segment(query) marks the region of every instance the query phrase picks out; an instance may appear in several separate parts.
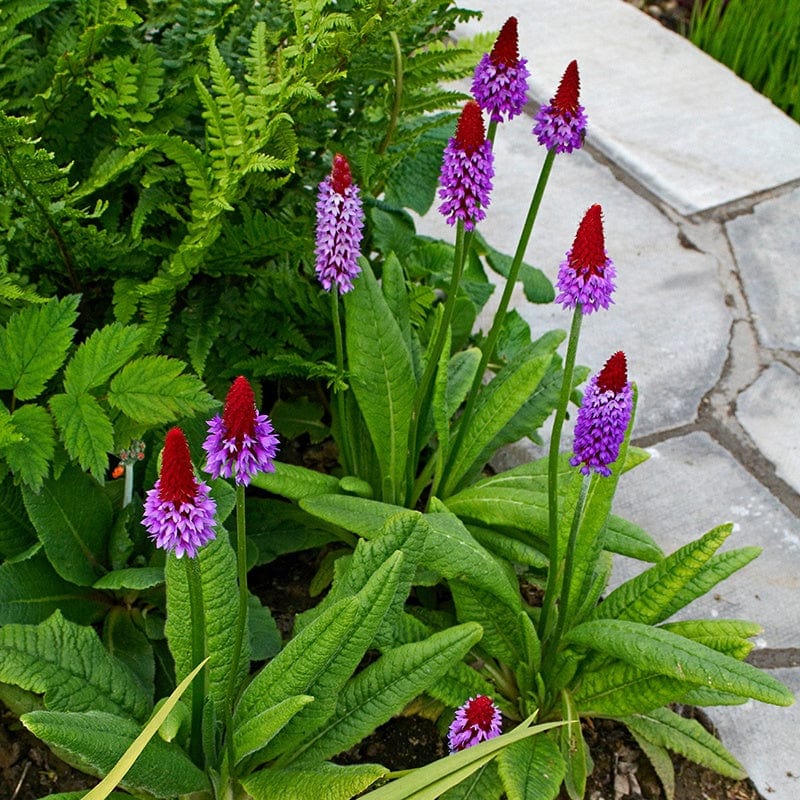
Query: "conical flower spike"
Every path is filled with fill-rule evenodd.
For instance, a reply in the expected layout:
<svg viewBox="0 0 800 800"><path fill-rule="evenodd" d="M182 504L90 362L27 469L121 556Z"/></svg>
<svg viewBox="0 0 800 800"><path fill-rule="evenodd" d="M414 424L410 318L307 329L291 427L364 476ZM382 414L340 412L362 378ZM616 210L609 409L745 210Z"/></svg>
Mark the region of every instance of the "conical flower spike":
<svg viewBox="0 0 800 800"><path fill-rule="evenodd" d="M361 272L357 261L363 234L364 214L358 186L353 183L349 164L344 155L335 154L331 174L320 183L318 189L316 235L316 273L324 289L329 292L335 283L340 293L346 293L352 289L352 280Z"/></svg>
<svg viewBox="0 0 800 800"><path fill-rule="evenodd" d="M471 698L456 711L454 720L451 724L448 735L449 748L451 753L466 749L480 742L500 735L502 722L500 712L491 699L487 696L480 695Z"/></svg>
<svg viewBox="0 0 800 800"><path fill-rule="evenodd" d="M583 314L589 314L601 307L607 309L613 301L611 296L615 288L616 271L613 262L607 255L605 248L601 205L595 204L588 209L580 224L572 247L566 254L566 260L560 264L557 282L559 293L555 300L565 308L570 309L580 304Z"/></svg>
<svg viewBox="0 0 800 800"><path fill-rule="evenodd" d="M518 45L517 18L512 16L503 25L491 53L484 54L475 70L471 89L474 97L482 109L489 110L491 121L502 122L505 114L509 120L520 114L527 100L527 82L529 75L526 59L519 58Z"/></svg>
<svg viewBox="0 0 800 800"><path fill-rule="evenodd" d="M187 442L181 428L172 428L167 434L163 450L160 476L153 488L147 492L142 523L147 529L156 546L174 553L178 559L185 554L191 558L195 557L199 548L215 538L215 522L216 504L210 497L210 490L207 484L195 478Z"/></svg>
<svg viewBox="0 0 800 800"><path fill-rule="evenodd" d="M458 220L463 220L465 230L472 230L475 224L485 218L485 208L489 205L494 173L491 142L486 140L480 106L474 100L467 102L458 121L455 136L450 139L444 151L443 162L441 170L439 195L443 201L438 210L447 217L447 223L453 225Z"/></svg>
<svg viewBox="0 0 800 800"><path fill-rule="evenodd" d="M209 433L203 445L207 455L206 471L216 478L233 476L237 484L248 485L254 475L260 472L274 472L274 460L279 442L268 416L258 413L252 388L245 377L239 376L234 381L227 395L222 417L217 415L208 422Z"/></svg>
<svg viewBox="0 0 800 800"><path fill-rule="evenodd" d="M605 477L611 474L609 467L617 458L632 414L633 391L627 379L627 365L624 353L620 351L610 357L601 371L589 379L577 418L573 448L574 455L569 462L574 466L581 464L581 472L588 475L592 470Z"/></svg>
<svg viewBox="0 0 800 800"><path fill-rule="evenodd" d="M540 144L559 153L568 152L582 147L587 121L584 109L579 102L579 75L577 61L573 60L567 67L555 95L549 104L542 105L535 118L537 123L533 130Z"/></svg>

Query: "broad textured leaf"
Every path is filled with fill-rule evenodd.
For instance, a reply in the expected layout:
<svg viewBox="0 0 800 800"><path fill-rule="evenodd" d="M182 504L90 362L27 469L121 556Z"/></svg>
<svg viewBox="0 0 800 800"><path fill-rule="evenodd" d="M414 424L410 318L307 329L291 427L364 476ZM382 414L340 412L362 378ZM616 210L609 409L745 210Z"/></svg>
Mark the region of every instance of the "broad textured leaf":
<svg viewBox="0 0 800 800"><path fill-rule="evenodd" d="M492 761L480 768L456 786L441 795L441 800L499 800L503 794L503 786L497 770L496 761Z"/></svg>
<svg viewBox="0 0 800 800"><path fill-rule="evenodd" d="M0 557L11 558L22 553L37 542L36 532L29 519L23 503L20 487L16 486L10 476L6 476L0 483Z"/></svg>
<svg viewBox="0 0 800 800"><path fill-rule="evenodd" d="M153 645L146 633L146 625L140 608L128 608L117 604L108 611L103 622L102 641L110 653L129 667L151 699L154 691L155 663Z"/></svg>
<svg viewBox="0 0 800 800"><path fill-rule="evenodd" d="M59 711L102 711L142 721L150 711L150 703L146 693L129 669L108 653L92 628L75 624L64 619L58 611L40 625L7 625L0 628L0 680L43 695L46 708Z"/></svg>
<svg viewBox="0 0 800 800"><path fill-rule="evenodd" d="M398 514L409 513L403 507L388 503L357 497L335 494L308 496L300 500L299 504L302 509L315 517L354 533L363 538L370 539L380 535L384 524L390 519Z"/></svg>
<svg viewBox="0 0 800 800"><path fill-rule="evenodd" d="M130 362L112 379L108 395L108 402L132 419L150 425L168 423L182 416L191 416L200 411L207 411L215 407L216 401L205 391L202 381L193 375L183 374L185 364L181 361L163 356L147 356Z"/></svg>
<svg viewBox="0 0 800 800"><path fill-rule="evenodd" d="M23 435L17 431L12 420L11 415L7 408L0 401L0 450L8 445L23 441Z"/></svg>
<svg viewBox="0 0 800 800"><path fill-rule="evenodd" d="M748 664L740 662L701 644L656 627L626 620L604 619L583 623L566 634L564 641L592 649L627 662L637 667L698 685L779 705L792 705L794 697L785 686L769 675Z"/></svg>
<svg viewBox="0 0 800 800"><path fill-rule="evenodd" d="M490 530L482 527L469 525L468 529L476 541L492 553L510 562L533 567L542 570L546 569L549 563L546 555L539 549L511 536L507 536L495 530Z"/></svg>
<svg viewBox="0 0 800 800"><path fill-rule="evenodd" d="M160 585L165 581L164 571L163 567L131 567L117 570L108 573L94 583L94 588L105 590L133 590L140 591Z"/></svg>
<svg viewBox="0 0 800 800"><path fill-rule="evenodd" d="M663 787L666 800L674 800L675 788L675 772L672 759L666 749L637 734L635 730L629 729L637 743L652 765Z"/></svg>
<svg viewBox="0 0 800 800"><path fill-rule="evenodd" d="M296 695L288 698L271 707L260 709L234 730L234 751L237 764L246 757L263 749L287 723L296 714L306 705L314 701L313 697L309 695Z"/></svg>
<svg viewBox="0 0 800 800"><path fill-rule="evenodd" d="M248 597L248 627L251 655L252 661L265 661L275 657L282 647L282 637L269 608L261 605L259 598L251 594Z"/></svg>
<svg viewBox="0 0 800 800"><path fill-rule="evenodd" d="M108 539L113 515L110 500L96 480L71 464L64 469L58 479L47 478L39 494L23 487L23 497L27 511L51 563L62 578L78 585L91 586L105 571L104 564L107 558Z"/></svg>
<svg viewBox="0 0 800 800"><path fill-rule="evenodd" d="M0 564L0 626L11 623L32 624L42 622L58 609L68 619L87 626L102 617L108 607L90 590L63 580L54 570L44 553L40 550L24 560L10 561Z"/></svg>
<svg viewBox="0 0 800 800"><path fill-rule="evenodd" d="M334 715L314 735L291 754L291 762L297 755L302 763L325 760L351 747L399 712L415 697L425 692L433 682L444 675L450 667L463 658L470 649L481 637L482 632L479 625L473 623L457 626L433 635L425 641L409 644L390 650L355 676L341 691Z"/></svg>
<svg viewBox="0 0 800 800"><path fill-rule="evenodd" d="M327 800L348 800L364 791L377 780L387 775L389 770L379 765L367 764L343 766L327 763L320 763L304 769L282 769L272 768L259 771L241 781L249 795L255 800L309 800L309 798L323 798Z"/></svg>
<svg viewBox="0 0 800 800"><path fill-rule="evenodd" d="M270 411L270 418L276 430L287 439L295 439L307 432L312 444L318 443L325 439L330 433L329 427L322 422L324 410L320 403L311 401L306 397L302 397L292 400L279 400L274 403Z"/></svg>
<svg viewBox="0 0 800 800"><path fill-rule="evenodd" d="M33 711L23 716L22 721L29 730L70 763L99 776L109 772L140 733L140 727L131 720L110 714L94 711L79 713L44 711ZM193 764L181 748L155 736L148 744L121 781L122 788L147 792L157 798L167 798L208 788L208 780L203 772Z"/></svg>
<svg viewBox="0 0 800 800"><path fill-rule="evenodd" d="M611 514L608 519L603 542L604 549L617 554L647 562L656 563L664 558L664 554L660 547L643 529L626 519Z"/></svg>
<svg viewBox="0 0 800 800"><path fill-rule="evenodd" d="M533 535L543 540L546 538L547 525L547 497L545 492L534 492L528 489L502 485L476 485L445 499L444 503L448 509L462 519L491 529L496 527L501 530L511 529Z"/></svg>
<svg viewBox="0 0 800 800"><path fill-rule="evenodd" d="M18 401L35 399L44 389L45 385L56 373L63 362L76 330L72 326L78 315L77 311L79 296L69 295L60 300L53 299L41 306L29 306L12 315L5 329L0 332L0 389L12 391Z"/></svg>
<svg viewBox="0 0 800 800"><path fill-rule="evenodd" d="M100 479L108 469L108 453L114 451L114 431L111 421L95 397L87 393L79 394L57 394L50 398L50 408L67 451L73 460L77 461L83 469L89 470Z"/></svg>
<svg viewBox="0 0 800 800"><path fill-rule="evenodd" d="M145 331L132 326L125 326L115 322L101 329L95 330L78 348L66 367L64 375L64 389L68 395L81 394L93 388L101 386L110 378L112 374L123 367L137 353L145 338Z"/></svg>
<svg viewBox="0 0 800 800"><path fill-rule="evenodd" d="M252 485L270 492L296 501L308 497L324 494L337 493L340 481L334 476L302 467L279 462L275 462L275 471L271 473L259 473L253 477Z"/></svg>
<svg viewBox="0 0 800 800"><path fill-rule="evenodd" d="M205 638L206 654L209 658L207 669L207 696L214 706L218 719L224 719L228 701L227 695L234 654L236 625L238 618L238 599L236 558L228 537L224 530L218 528L217 537L198 551L197 562L200 573L205 621ZM191 636L192 620L187 574L187 558L179 559L169 553L165 568L165 575L167 587L167 617L165 632L175 663L176 678L180 680L193 669ZM242 656L239 661L238 687L249 671L249 640L244 636ZM196 681L192 689L200 691L200 682Z"/></svg>
<svg viewBox="0 0 800 800"><path fill-rule="evenodd" d="M10 443L2 448L2 453L14 475L33 490L38 491L41 487L55 453L55 435L51 418L46 409L35 405L22 405L12 415L12 421L17 432L23 436L21 440Z"/></svg>
<svg viewBox="0 0 800 800"><path fill-rule="evenodd" d="M721 774L738 780L747 777L744 769L725 747L696 720L686 719L665 708L655 710L647 714L619 718L633 732L637 739L644 739L654 744L680 754L693 761L716 771Z"/></svg>
<svg viewBox="0 0 800 800"><path fill-rule="evenodd" d="M556 740L552 735L544 734L516 742L505 749L498 755L498 766L501 779L509 800L551 800L557 796L564 777L566 767Z"/></svg>
<svg viewBox="0 0 800 800"><path fill-rule="evenodd" d="M713 619L711 620L688 620L665 624L660 627L664 629L701 643L739 660L743 660L750 652L755 644L747 640L758 635L764 630L756 623L740 620L729 620Z"/></svg>
<svg viewBox="0 0 800 800"><path fill-rule="evenodd" d="M398 325L392 315L368 263L362 260L362 273L355 281L353 290L344 296L346 319L346 347L351 387L365 421L382 469L385 499L391 501L400 500L405 490L405 475L409 434L416 384L411 358Z"/></svg>

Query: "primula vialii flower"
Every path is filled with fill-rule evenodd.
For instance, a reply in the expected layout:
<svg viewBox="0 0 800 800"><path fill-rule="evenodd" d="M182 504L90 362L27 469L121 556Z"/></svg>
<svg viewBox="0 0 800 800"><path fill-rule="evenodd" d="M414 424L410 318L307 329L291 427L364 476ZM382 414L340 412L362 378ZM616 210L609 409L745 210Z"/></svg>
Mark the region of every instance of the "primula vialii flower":
<svg viewBox="0 0 800 800"><path fill-rule="evenodd" d="M318 186L316 237L316 273L324 289L329 292L335 283L340 293L346 293L352 289L352 280L361 272L357 262L363 233L364 215L359 187L353 183L349 164L344 155L335 154L331 173Z"/></svg>
<svg viewBox="0 0 800 800"><path fill-rule="evenodd" d="M583 107L579 103L579 75L577 61L573 60L567 67L555 95L549 104L542 105L535 118L537 122L533 130L540 143L549 149L555 149L557 153L569 152L582 146L587 120Z"/></svg>
<svg viewBox="0 0 800 800"><path fill-rule="evenodd" d="M615 288L614 280L616 272L613 262L607 255L605 248L601 205L595 204L588 209L580 224L571 249L566 254L566 260L560 264L557 282L559 293L555 300L565 308L574 308L579 304L583 314L588 314L601 308L607 309L612 302L611 296Z"/></svg>
<svg viewBox="0 0 800 800"><path fill-rule="evenodd" d="M274 472L273 460L276 455L279 442L268 416L258 412L252 388L245 377L239 376L234 381L227 395L222 416L217 415L208 422L209 433L203 445L207 455L206 470L215 478L233 476L237 484L248 485L254 475L260 472Z"/></svg>
<svg viewBox="0 0 800 800"><path fill-rule="evenodd" d="M463 750L480 742L500 735L502 722L500 712L489 697L482 695L470 699L456 710L454 721L450 725L448 736L449 747L451 753Z"/></svg>
<svg viewBox="0 0 800 800"><path fill-rule="evenodd" d="M520 114L527 100L527 80L529 76L526 59L520 59L518 49L517 18L512 16L504 24L491 52L484 55L475 70L472 86L472 93L482 109L488 110L493 121L502 122L505 114L509 120Z"/></svg>
<svg viewBox="0 0 800 800"><path fill-rule="evenodd" d="M574 455L569 462L574 466L581 464L581 472L587 475L593 470L603 476L609 476L611 472L608 466L617 459L632 413L632 388L627 379L627 367L625 354L621 350L610 357L600 372L589 379L578 415L574 435Z"/></svg>
<svg viewBox="0 0 800 800"><path fill-rule="evenodd" d="M215 538L215 521L216 503L209 497L210 490L207 484L196 479L187 442L182 430L176 427L167 433L163 450L160 476L153 488L147 492L142 523L147 529L156 546L174 553L178 559L185 554L192 558L196 557L198 549Z"/></svg>
<svg viewBox="0 0 800 800"><path fill-rule="evenodd" d="M475 223L485 218L485 208L489 205L494 173L491 142L486 139L480 107L476 101L472 100L466 103L458 121L455 134L445 147L440 177L439 195L443 201L438 210L447 217L447 223L453 225L458 220L463 220L465 230L473 230Z"/></svg>

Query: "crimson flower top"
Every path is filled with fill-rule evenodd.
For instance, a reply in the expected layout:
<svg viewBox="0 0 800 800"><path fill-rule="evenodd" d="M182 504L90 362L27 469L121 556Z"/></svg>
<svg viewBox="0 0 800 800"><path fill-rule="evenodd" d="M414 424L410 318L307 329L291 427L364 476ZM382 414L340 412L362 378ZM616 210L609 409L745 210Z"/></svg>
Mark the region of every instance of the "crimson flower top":
<svg viewBox="0 0 800 800"><path fill-rule="evenodd" d="M529 75L526 60L519 57L518 42L517 19L512 16L504 24L491 52L483 55L475 70L471 90L481 108L489 111L491 120L497 122L504 121L504 113L509 120L520 114L527 100L527 82Z"/></svg>
<svg viewBox="0 0 800 800"><path fill-rule="evenodd" d="M605 248L601 206L595 203L586 212L578 228L572 247L566 254L566 260L560 264L557 282L559 293L556 298L556 302L561 303L564 308L574 308L579 305L583 314L589 314L601 307L607 309L612 302L611 296L615 288L614 280L616 272L613 262L607 255Z"/></svg>
<svg viewBox="0 0 800 800"><path fill-rule="evenodd" d="M147 492L142 523L147 529L156 546L174 553L178 559L185 554L192 558L196 556L199 548L215 538L215 522L216 504L210 497L210 488L195 477L188 445L182 429L174 427L167 434L163 450L160 476L152 489Z"/></svg>
<svg viewBox="0 0 800 800"><path fill-rule="evenodd" d="M203 445L207 455L206 470L215 478L233 476L237 484L248 485L254 475L260 472L273 472L278 440L268 416L259 414L251 385L244 376L239 376L233 382L226 398L222 418L218 414L208 422L209 433Z"/></svg>
<svg viewBox="0 0 800 800"><path fill-rule="evenodd" d="M451 753L466 749L482 741L496 737L501 733L502 721L500 712L490 697L482 695L470 699L456 710L454 720L450 726L448 735L449 747Z"/></svg>
<svg viewBox="0 0 800 800"><path fill-rule="evenodd" d="M549 149L554 149L558 153L569 152L582 146L587 124L587 120L584 109L579 102L579 94L580 82L577 61L573 60L566 68L555 95L548 104L542 105L535 118L537 123L532 131L540 143Z"/></svg>

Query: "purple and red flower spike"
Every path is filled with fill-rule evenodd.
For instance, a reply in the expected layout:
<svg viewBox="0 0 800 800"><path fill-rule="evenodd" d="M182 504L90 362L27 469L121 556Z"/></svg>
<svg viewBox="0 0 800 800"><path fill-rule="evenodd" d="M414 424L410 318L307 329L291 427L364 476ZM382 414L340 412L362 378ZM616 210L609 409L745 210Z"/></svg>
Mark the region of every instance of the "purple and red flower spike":
<svg viewBox="0 0 800 800"><path fill-rule="evenodd" d="M537 123L532 132L537 136L539 143L550 149L555 149L556 153L570 152L574 149L580 149L584 138L587 121L584 108L579 103L579 89L580 85L577 61L573 60L567 67L555 95L548 104L542 105L535 118Z"/></svg>
<svg viewBox="0 0 800 800"><path fill-rule="evenodd" d="M602 218L602 210L600 204L594 204L586 212L578 228L572 248L566 253L566 260L560 264L557 282L558 294L555 300L568 310L580 305L582 313L586 315L601 308L607 309L613 301L611 296L615 288L616 271L613 262L606 254Z"/></svg>
<svg viewBox="0 0 800 800"><path fill-rule="evenodd" d="M439 196L443 201L438 210L447 217L447 223L453 225L458 220L463 220L465 230L472 230L475 224L485 218L485 208L489 205L494 173L491 142L486 139L480 107L476 101L472 100L466 103L458 121L455 134L445 147L441 171Z"/></svg>
<svg viewBox="0 0 800 800"><path fill-rule="evenodd" d="M502 723L501 715L491 698L482 695L470 699L456 710L454 720L450 726L448 736L449 748L451 753L463 750L481 742L500 735Z"/></svg>
<svg viewBox="0 0 800 800"><path fill-rule="evenodd" d="M627 368L626 357L621 350L610 357L600 372L589 379L578 414L574 435L573 456L570 461L572 466L582 465L581 472L587 475L593 470L604 477L612 474L608 465L616 461L632 414L633 394L631 385L627 378Z"/></svg>
<svg viewBox="0 0 800 800"><path fill-rule="evenodd" d="M176 426L167 433L163 450L160 476L152 489L147 492L142 523L147 529L156 546L174 553L179 559L185 554L191 558L195 557L199 548L215 538L215 522L216 504L210 497L210 490L207 484L196 479L187 442L182 430Z"/></svg>
<svg viewBox="0 0 800 800"><path fill-rule="evenodd" d="M517 20L513 15L504 24L491 52L483 55L475 70L471 89L474 97L482 109L489 110L491 121L502 122L505 114L509 120L520 114L527 100L527 82L529 75L527 60L519 58Z"/></svg>
<svg viewBox="0 0 800 800"><path fill-rule="evenodd" d="M217 415L208 422L209 433L203 445L207 455L206 470L215 478L233 476L237 484L248 485L254 475L260 472L272 472L279 442L268 416L258 413L252 388L245 377L239 376L234 381L227 395L222 416Z"/></svg>
<svg viewBox="0 0 800 800"><path fill-rule="evenodd" d="M316 273L324 289L329 292L335 283L340 293L346 293L352 289L352 280L361 272L357 260L360 253L360 246L363 234L364 214L358 186L353 183L349 164L345 156L336 153L333 160L332 171L319 185L316 207L317 220L316 227Z"/></svg>

